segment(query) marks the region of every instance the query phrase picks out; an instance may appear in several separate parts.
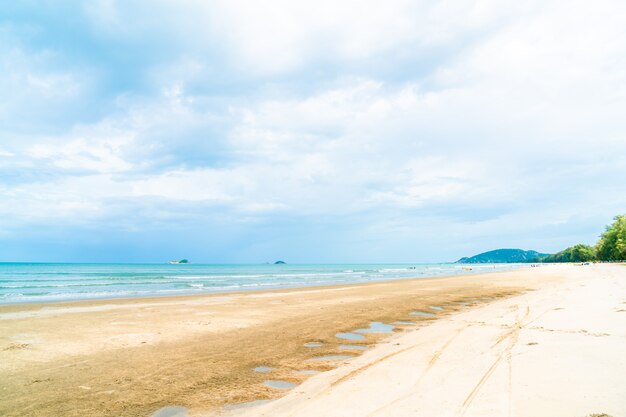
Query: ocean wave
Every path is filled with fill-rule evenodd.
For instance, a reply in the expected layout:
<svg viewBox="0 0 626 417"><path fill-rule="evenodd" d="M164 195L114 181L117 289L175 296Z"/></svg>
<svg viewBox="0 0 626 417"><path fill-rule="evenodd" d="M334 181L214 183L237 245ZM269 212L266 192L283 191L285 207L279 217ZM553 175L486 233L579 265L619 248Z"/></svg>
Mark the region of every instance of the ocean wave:
<svg viewBox="0 0 626 417"><path fill-rule="evenodd" d="M400 271L404 271L404 269L387 268L384 268L376 270L376 272L391 272Z"/></svg>
<svg viewBox="0 0 626 417"><path fill-rule="evenodd" d="M8 302L18 303L21 302L34 302L57 301L93 299L108 298L124 298L148 296L156 296L180 294L181 295L188 293L190 289L166 289L155 291L110 291L105 292L55 293L33 293L29 294L17 293L11 294L11 297L6 297Z"/></svg>
<svg viewBox="0 0 626 417"><path fill-rule="evenodd" d="M16 275L15 268L0 266L0 303L59 301L104 298L114 298L243 291L278 288L319 286L433 276L469 274L491 270L505 270L522 267L519 265L472 265L473 271L462 270L463 266L451 264L425 264L414 267L409 264L397 265L336 265L304 266L292 265L276 268L270 265L246 266L201 266L178 268L160 265L112 265L74 266L47 264L45 272L40 265L35 270L24 267L24 271ZM53 271L61 268L70 268L71 272Z"/></svg>
<svg viewBox="0 0 626 417"><path fill-rule="evenodd" d="M94 282L80 283L47 284L37 285L0 285L0 290L5 289L24 289L47 288L69 288L76 287L74 288L87 287L103 287L122 286L127 285L131 286L152 285L175 284L181 284L181 281L169 280L171 281L131 281L121 282L117 281L103 282L92 283Z"/></svg>
<svg viewBox="0 0 626 417"><path fill-rule="evenodd" d="M208 279L214 280L221 279L244 278L261 278L269 275L263 274L248 274L240 275L235 274L233 275L169 275L164 277L167 278L181 280L187 279L191 280Z"/></svg>

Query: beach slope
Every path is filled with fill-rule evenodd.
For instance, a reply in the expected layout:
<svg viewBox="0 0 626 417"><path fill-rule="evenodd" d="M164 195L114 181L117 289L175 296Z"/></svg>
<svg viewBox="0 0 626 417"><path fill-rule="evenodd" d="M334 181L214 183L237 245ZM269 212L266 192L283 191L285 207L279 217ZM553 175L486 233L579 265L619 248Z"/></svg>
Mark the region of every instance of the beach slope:
<svg viewBox="0 0 626 417"><path fill-rule="evenodd" d="M607 414L616 417L626 415L626 265L568 266L543 267L540 274L561 272L564 279L529 292L445 317L417 330L399 335L344 366L311 379L280 400L248 410L229 413L237 416L308 417L413 417L420 416L441 417L464 416L569 417Z"/></svg>
<svg viewBox="0 0 626 417"><path fill-rule="evenodd" d="M10 417L92 417L147 417L167 406L181 406L189 416L372 416L586 416L592 413L606 413L615 417L626 416L624 388L626 340L626 265L552 265L501 273L248 293L0 306L0 415ZM394 333L360 333L361 340L341 340L335 334L366 328L373 322L395 323ZM288 392L263 384L267 380L283 381L297 386ZM238 404L271 400L259 406L237 409ZM342 349L344 344L358 344L367 349ZM351 355L355 357L337 359L332 355ZM329 354L333 359L319 360Z"/></svg>

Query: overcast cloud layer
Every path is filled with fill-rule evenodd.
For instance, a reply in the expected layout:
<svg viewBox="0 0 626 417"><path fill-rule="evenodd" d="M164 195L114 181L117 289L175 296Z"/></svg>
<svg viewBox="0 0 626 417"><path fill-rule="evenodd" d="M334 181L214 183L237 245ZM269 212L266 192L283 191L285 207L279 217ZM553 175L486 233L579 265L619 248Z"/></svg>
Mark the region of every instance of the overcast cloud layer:
<svg viewBox="0 0 626 417"><path fill-rule="evenodd" d="M0 261L157 261L185 257L197 262L261 262L282 259L291 262L411 262L448 261L497 247L516 247L551 252L579 242L591 244L614 215L626 212L626 8L624 1L347 1L187 1L94 0L2 2L0 17Z"/></svg>

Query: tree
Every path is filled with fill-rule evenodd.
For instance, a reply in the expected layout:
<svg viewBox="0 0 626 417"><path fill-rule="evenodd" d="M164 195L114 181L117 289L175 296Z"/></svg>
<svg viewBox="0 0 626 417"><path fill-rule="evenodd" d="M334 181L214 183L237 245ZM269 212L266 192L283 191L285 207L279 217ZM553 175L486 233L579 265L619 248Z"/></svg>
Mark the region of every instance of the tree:
<svg viewBox="0 0 626 417"><path fill-rule="evenodd" d="M594 248L590 246L582 244L578 244L555 254L550 255L540 259L541 262L584 262L593 261L595 258Z"/></svg>
<svg viewBox="0 0 626 417"><path fill-rule="evenodd" d="M626 215L619 215L614 218L614 222L606 228L606 231L601 235L600 239L596 245L597 260L611 261L626 260Z"/></svg>

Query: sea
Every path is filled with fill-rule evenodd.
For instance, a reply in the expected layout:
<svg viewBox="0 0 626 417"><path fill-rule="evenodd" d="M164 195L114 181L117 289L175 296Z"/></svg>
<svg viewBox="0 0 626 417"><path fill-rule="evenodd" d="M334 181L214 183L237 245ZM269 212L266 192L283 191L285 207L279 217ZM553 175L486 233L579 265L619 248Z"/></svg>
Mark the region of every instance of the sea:
<svg viewBox="0 0 626 417"><path fill-rule="evenodd" d="M526 267L530 264L478 264L466 265L451 263L419 264L233 264L226 265L208 264L117 264L40 263L0 263L0 304L53 302L83 300L218 293L267 289L277 289L358 283L403 279L472 274L496 271L504 271Z"/></svg>

